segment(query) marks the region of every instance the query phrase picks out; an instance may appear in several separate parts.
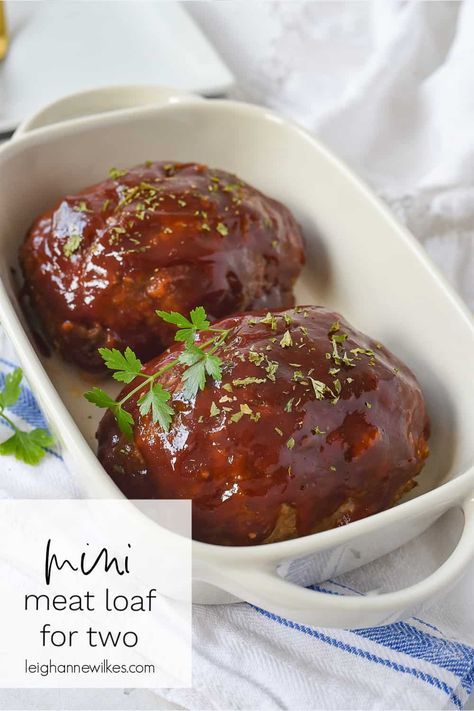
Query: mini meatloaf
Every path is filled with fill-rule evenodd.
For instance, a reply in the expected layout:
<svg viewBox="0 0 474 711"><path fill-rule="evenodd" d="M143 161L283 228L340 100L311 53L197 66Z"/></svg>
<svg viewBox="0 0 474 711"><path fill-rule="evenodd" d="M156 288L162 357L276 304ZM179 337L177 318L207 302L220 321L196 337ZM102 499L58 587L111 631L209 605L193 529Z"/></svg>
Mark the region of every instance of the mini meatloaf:
<svg viewBox="0 0 474 711"><path fill-rule="evenodd" d="M278 312L237 315L214 325L232 330L218 354L224 363L221 382L210 380L191 402L183 397L180 365L160 376L160 382L170 393L175 415L168 433L152 422L149 415L141 416L134 396L125 404L135 421L133 441L128 441L119 431L113 415L107 411L98 429L99 459L122 491L130 498L188 498L193 500L193 537L212 544L242 546L280 541L342 525L388 508L412 488L428 454L429 424L420 387L413 373L386 348L350 326L342 317L319 306L306 306ZM162 356L149 362L142 371L150 375L177 356L184 346L178 344ZM122 393L137 386L137 378Z"/></svg>
<svg viewBox="0 0 474 711"><path fill-rule="evenodd" d="M155 317L155 309L186 313L202 304L213 320L243 310L280 308L294 305L293 286L304 262L303 240L299 227L288 209L231 174L192 163L147 162L129 170L111 170L109 179L63 199L34 222L21 249L20 258L25 281L25 293L48 341L66 359L88 370L100 370L104 367L96 349L100 347L132 348L139 357L146 360L162 352L173 340L173 329Z"/></svg>

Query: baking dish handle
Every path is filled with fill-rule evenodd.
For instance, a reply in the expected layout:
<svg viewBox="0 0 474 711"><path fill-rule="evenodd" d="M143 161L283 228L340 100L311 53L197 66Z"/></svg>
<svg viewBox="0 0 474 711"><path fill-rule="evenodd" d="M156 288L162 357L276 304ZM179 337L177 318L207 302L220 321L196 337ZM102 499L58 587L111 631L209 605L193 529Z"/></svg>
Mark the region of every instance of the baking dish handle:
<svg viewBox="0 0 474 711"><path fill-rule="evenodd" d="M137 107L165 105L171 103L176 103L184 99L203 100L199 96L163 86L129 85L125 86L111 86L76 92L65 96L43 107L20 124L13 135L12 139L17 139L34 130L53 124L66 122L87 116L99 115L105 113L126 111Z"/></svg>
<svg viewBox="0 0 474 711"><path fill-rule="evenodd" d="M333 595L299 586L279 576L274 565L266 570L242 568L221 571L222 576L218 584L235 595L263 609L293 622L324 627L353 628L389 624L403 618L413 615L421 604L447 589L457 581L464 571L474 552L474 497L469 497L462 505L464 516L463 531L455 548L446 561L434 572L422 580L406 588L393 592L360 596ZM226 585L224 578L228 579L230 586Z"/></svg>

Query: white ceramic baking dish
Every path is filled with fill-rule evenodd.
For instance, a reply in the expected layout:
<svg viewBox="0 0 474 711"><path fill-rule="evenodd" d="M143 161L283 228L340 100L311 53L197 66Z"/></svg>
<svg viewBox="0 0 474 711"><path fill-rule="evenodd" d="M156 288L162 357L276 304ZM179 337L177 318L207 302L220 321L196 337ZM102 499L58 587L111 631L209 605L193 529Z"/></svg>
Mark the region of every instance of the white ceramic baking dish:
<svg viewBox="0 0 474 711"><path fill-rule="evenodd" d="M337 529L286 542L254 547L231 548L193 542L195 602L224 602L241 598L298 622L326 626L352 627L387 623L413 613L421 603L445 589L460 576L474 550L474 476L473 459L474 385L472 379L474 331L469 313L429 261L412 236L397 223L385 207L334 156L304 131L265 109L230 101L198 101L185 99L178 103L86 117L27 132L0 149L0 318L14 344L31 385L62 446L65 459L91 497L122 496L96 460L94 435L100 412L80 397L89 384L79 372L55 358L41 357L18 305L16 276L18 247L33 218L65 193L103 179L110 166L129 166L147 159L199 161L237 173L247 181L285 203L296 215L306 234L308 265L297 289L298 302L324 304L343 313L357 327L384 342L416 372L424 390L432 422L431 456L410 499L387 511ZM446 510L457 506L464 510L464 530L453 553L436 572L406 589L364 597L330 596L302 587L355 568L394 549L421 533ZM157 546L164 531L155 526Z"/></svg>

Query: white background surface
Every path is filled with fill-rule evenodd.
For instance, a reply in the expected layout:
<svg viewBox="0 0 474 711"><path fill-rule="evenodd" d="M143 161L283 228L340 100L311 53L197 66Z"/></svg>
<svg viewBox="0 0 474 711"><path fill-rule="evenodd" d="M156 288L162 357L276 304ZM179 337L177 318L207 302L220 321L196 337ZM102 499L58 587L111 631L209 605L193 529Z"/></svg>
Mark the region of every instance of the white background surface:
<svg viewBox="0 0 474 711"><path fill-rule="evenodd" d="M0 131L9 130L42 106L68 93L100 86L123 84L161 84L208 94L219 94L233 81L231 76L203 35L178 3L150 3L140 1L116 3L69 1L20 2L7 0L6 11L11 41L6 59L0 63Z"/></svg>

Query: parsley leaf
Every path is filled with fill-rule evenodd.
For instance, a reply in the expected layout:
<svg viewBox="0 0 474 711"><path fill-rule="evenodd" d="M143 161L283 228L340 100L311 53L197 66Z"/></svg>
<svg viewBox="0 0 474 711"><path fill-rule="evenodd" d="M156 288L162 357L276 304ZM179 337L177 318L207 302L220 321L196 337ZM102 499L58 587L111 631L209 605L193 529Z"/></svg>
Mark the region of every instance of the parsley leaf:
<svg viewBox="0 0 474 711"><path fill-rule="evenodd" d="M163 388L159 383L155 383L148 392L141 397L138 402L140 413L143 416L149 413L151 409L152 415L152 419L154 423L158 422L162 426L165 431L169 431L170 426L174 412L173 408L167 403L170 398L170 393Z"/></svg>
<svg viewBox="0 0 474 711"><path fill-rule="evenodd" d="M192 327L192 324L186 317L179 313L174 311L168 312L160 310L157 310L156 313L160 318L166 322L177 326L181 328L185 328Z"/></svg>
<svg viewBox="0 0 474 711"><path fill-rule="evenodd" d="M20 430L10 418L5 414L4 409L13 405L17 402L21 392L20 384L22 379L23 374L21 368L16 368L14 371L6 375L4 387L0 393L0 417L13 429L13 433L7 440L0 444L0 455L10 455L14 456L19 460L31 465L39 463L45 454L45 448L54 444L54 439L47 430L39 428L26 432Z"/></svg>
<svg viewBox="0 0 474 711"><path fill-rule="evenodd" d="M107 368L117 371L112 376L115 380L129 384L140 372L143 366L141 362L130 347L127 347L123 354L117 349L99 348L99 352L103 359Z"/></svg>
<svg viewBox="0 0 474 711"><path fill-rule="evenodd" d="M199 389L203 390L205 385L206 375L206 370L204 361L202 360L189 367L183 374L182 379L185 384L183 390L184 395L187 399L191 399L195 397Z"/></svg>
<svg viewBox="0 0 474 711"><path fill-rule="evenodd" d="M204 353L201 349L196 346L192 345L188 345L181 355L179 356L178 361L179 363L187 366L191 366L203 359Z"/></svg>
<svg viewBox="0 0 474 711"><path fill-rule="evenodd" d="M125 410L117 403L115 403L115 407L113 410L117 423L121 432L130 440L133 438L133 429L134 421L133 417L129 412Z"/></svg>
<svg viewBox="0 0 474 711"><path fill-rule="evenodd" d="M109 408L113 409L117 404L115 400L108 395L105 391L98 387L94 387L89 391L84 394L84 397L91 403L95 405L100 408Z"/></svg>
<svg viewBox="0 0 474 711"><path fill-rule="evenodd" d="M100 388L94 387L84 395L87 400L98 407L111 410L117 421L120 430L130 439L133 435L134 417L122 406L133 396L138 395L138 407L141 415L145 416L151 413L153 423L159 423L164 430L168 432L175 412L173 408L168 402L172 395L156 380L163 374L178 364L184 367L181 378L183 385L182 392L187 399L193 399L200 389L204 389L207 376L221 382L222 376L221 367L223 361L214 353L225 341L232 329L212 329L205 310L201 305L191 310L188 318L175 311L155 311L164 322L177 326L178 330L175 336L175 341L184 342L185 346L181 353L151 374L142 373L142 364L131 348L127 347L123 353L116 349L100 348L99 352L108 368L114 371L113 376L116 380L133 385L122 396L120 400L115 400ZM195 340L197 333L211 330L210 337L197 344ZM143 379L136 384L133 382L138 376Z"/></svg>
<svg viewBox="0 0 474 711"><path fill-rule="evenodd" d="M202 306L198 306L190 312L191 321L194 327L198 330L205 330L210 327L210 323L207 317L206 311Z"/></svg>
<svg viewBox="0 0 474 711"><path fill-rule="evenodd" d="M122 408L121 403L116 401L100 388L95 387L84 394L84 397L91 403L100 408L110 409L114 415L120 430L128 439L132 439L133 433L132 427L134 423L133 416Z"/></svg>
<svg viewBox="0 0 474 711"><path fill-rule="evenodd" d="M221 369L222 361L219 357L214 355L206 354L204 360L204 364L206 372L210 376L216 381L221 381L222 377Z"/></svg>
<svg viewBox="0 0 474 711"><path fill-rule="evenodd" d="M186 398L191 399L196 395L199 389L204 390L207 375L218 381L222 380L221 368L222 362L219 357L206 352L194 346L189 346L181 355L178 360L181 363L189 366L183 374L182 379L184 383L183 391Z"/></svg>
<svg viewBox="0 0 474 711"><path fill-rule="evenodd" d="M31 465L38 464L45 455L45 447L51 446L54 442L53 437L49 434L47 430L38 428L28 432L24 432L17 429L12 436L0 445L0 455L13 455L19 460Z"/></svg>
<svg viewBox="0 0 474 711"><path fill-rule="evenodd" d="M198 306L190 312L190 320L177 312L156 311L157 315L166 322L178 326L178 330L175 336L175 341L184 342L189 345L193 343L197 332L202 330L206 330L211 326L205 310L202 306Z"/></svg>
<svg viewBox="0 0 474 711"><path fill-rule="evenodd" d="M3 390L0 393L0 408L4 408L11 407L18 399L20 395L20 385L23 374L21 368L16 368L13 372L9 373L5 376L5 382Z"/></svg>

